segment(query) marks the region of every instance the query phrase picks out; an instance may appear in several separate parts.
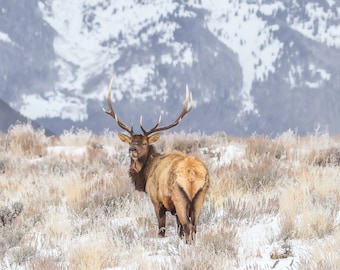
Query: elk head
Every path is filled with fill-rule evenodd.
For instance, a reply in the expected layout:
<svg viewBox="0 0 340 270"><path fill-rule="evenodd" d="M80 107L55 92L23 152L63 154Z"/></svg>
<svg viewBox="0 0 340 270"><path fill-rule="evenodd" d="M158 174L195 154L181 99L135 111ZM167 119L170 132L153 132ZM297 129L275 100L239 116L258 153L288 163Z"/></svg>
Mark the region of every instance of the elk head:
<svg viewBox="0 0 340 270"><path fill-rule="evenodd" d="M131 169L137 173L141 171L147 160L151 158L157 154L154 149L152 145L160 138L160 131L167 130L178 125L182 119L187 113L191 111L192 107L192 95L188 88L186 84L186 95L182 111L175 121L168 125L160 126L161 116L155 126L148 130L144 130L142 123L142 115L140 118L140 127L143 133L144 134L135 134L133 130L133 126L130 128L122 122L115 112L112 106L111 98L111 94L113 78L112 78L109 85L108 90L108 95L107 100L109 111L103 110L104 112L112 117L122 129L126 131L129 135L122 133L118 133L118 136L122 142L129 144L129 154L131 158Z"/></svg>

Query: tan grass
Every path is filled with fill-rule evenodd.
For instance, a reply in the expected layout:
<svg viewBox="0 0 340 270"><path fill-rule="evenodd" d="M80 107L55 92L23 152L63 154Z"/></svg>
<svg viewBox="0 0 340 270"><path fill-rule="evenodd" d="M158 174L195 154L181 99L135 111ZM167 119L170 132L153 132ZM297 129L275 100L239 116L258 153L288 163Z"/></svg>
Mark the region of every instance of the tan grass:
<svg viewBox="0 0 340 270"><path fill-rule="evenodd" d="M327 167L323 168L306 165L296 172L296 178L293 184L281 193L280 200L280 207L282 231L281 233L283 238L290 238L294 237L311 239L316 238L322 238L332 233L337 225L336 217L340 210L339 202L340 194L340 187L338 177L340 172L339 167Z"/></svg>
<svg viewBox="0 0 340 270"><path fill-rule="evenodd" d="M59 260L61 258L56 258L53 256L37 256L39 257L34 257L27 266L27 268L34 270L42 270L46 269L53 270L64 270L69 269L67 265L65 264L60 263Z"/></svg>
<svg viewBox="0 0 340 270"><path fill-rule="evenodd" d="M218 175L222 175L227 178L221 179L224 182L219 182L219 185L217 186L218 190L229 191L240 190L243 192L261 192L265 191L270 190L275 187L277 184L287 172L284 168L280 168L280 163L275 159L265 155L258 157L252 157L252 159L248 161L240 163L241 162L233 162L230 164L223 167L219 167L217 170Z"/></svg>
<svg viewBox="0 0 340 270"><path fill-rule="evenodd" d="M61 210L55 209L50 209L46 214L46 216L44 224L44 233L49 237L47 238L54 241L52 242L58 243L61 241L65 241L69 240L72 235L72 226L70 222L70 217L68 213L64 210L62 208Z"/></svg>
<svg viewBox="0 0 340 270"><path fill-rule="evenodd" d="M339 243L340 183L339 179L340 169L337 157L340 139L326 134L316 134L300 138L291 130L275 138L256 136L245 138L228 137L225 133L217 133L211 136L184 133L164 134L156 147L163 153L175 149L198 156L210 167L211 185L198 223L196 241L191 245L187 245L177 237L175 217L167 214L166 239L157 239L157 221L152 204L146 194L134 190L128 175L129 160L126 146L117 139L114 134L107 131L98 136L87 130L71 130L58 137L46 138L41 131L33 130L29 124L12 126L8 134L0 134L0 205L9 210L14 202L22 202L23 210L5 226L0 226L0 268L8 269L8 263L14 269L97 269L110 268L153 269L264 269L261 259L272 257L273 261L265 265L272 266L287 256L292 256L292 269L336 269L340 264L337 254ZM280 228L275 231L264 232L265 252L262 246L250 248L242 238L242 229L246 228L248 232L259 223L278 219ZM215 156L231 144L244 149L244 153L225 163L214 164L219 157ZM241 258L239 250L243 250L248 257ZM298 243L304 243L302 251ZM289 248L284 250L288 242Z"/></svg>
<svg viewBox="0 0 340 270"><path fill-rule="evenodd" d="M286 155L286 151L287 151L283 144L280 140L275 141L272 139L268 138L264 136L258 136L254 137L254 136L245 140L247 146L246 149L246 157L249 161L257 157L265 156L273 158L279 159Z"/></svg>
<svg viewBox="0 0 340 270"><path fill-rule="evenodd" d="M303 238L322 238L332 233L336 226L335 215L329 212L332 210L322 207L321 205L310 204L305 206L307 207L301 213L297 222L297 236Z"/></svg>
<svg viewBox="0 0 340 270"><path fill-rule="evenodd" d="M91 141L93 137L93 136L92 132L86 129L78 129L76 130L72 128L71 130L65 130L64 132L58 139L61 145L68 146L84 146L88 145Z"/></svg>
<svg viewBox="0 0 340 270"><path fill-rule="evenodd" d="M201 246L197 246L190 248L186 248L181 251L179 258L175 265L177 266L172 269L188 270L193 269L203 270L208 269L229 269L232 267L232 263L228 260L228 256L224 254L223 256L219 255L215 253L216 251L214 247L212 249L208 246L203 245Z"/></svg>
<svg viewBox="0 0 340 270"><path fill-rule="evenodd" d="M199 148L202 148L207 145L207 141L206 141L205 137L198 133L186 134L182 132L180 133L175 133L169 134L162 136L158 144L157 145L157 149L162 152L169 152L175 150L183 152L187 154L198 155L199 153Z"/></svg>
<svg viewBox="0 0 340 270"><path fill-rule="evenodd" d="M44 134L44 130L39 130L35 131L30 123L25 124L18 124L10 127L8 131L9 143L9 148L12 155L19 156L26 156L31 157L38 156L42 156L46 154L47 140Z"/></svg>
<svg viewBox="0 0 340 270"><path fill-rule="evenodd" d="M110 248L110 244L107 240L107 236L104 234L97 233L88 235L87 239L82 240L75 243L70 247L68 258L69 258L70 268L76 270L96 270L105 268L109 266L115 266L115 258L111 255Z"/></svg>
<svg viewBox="0 0 340 270"><path fill-rule="evenodd" d="M333 235L325 238L321 241L317 240L313 242L307 252L304 253L302 257L300 262L299 269L306 270L335 270L339 269L340 263L340 258L337 250L334 249L334 247L338 247L340 244L340 231L338 228Z"/></svg>
<svg viewBox="0 0 340 270"><path fill-rule="evenodd" d="M221 252L225 256L231 258L235 258L237 254L237 248L239 244L239 240L237 234L237 229L233 223L229 222L228 223L228 219L224 219L220 225L216 226L212 226L206 229L200 240L206 247L210 249L210 251L216 254L220 254Z"/></svg>

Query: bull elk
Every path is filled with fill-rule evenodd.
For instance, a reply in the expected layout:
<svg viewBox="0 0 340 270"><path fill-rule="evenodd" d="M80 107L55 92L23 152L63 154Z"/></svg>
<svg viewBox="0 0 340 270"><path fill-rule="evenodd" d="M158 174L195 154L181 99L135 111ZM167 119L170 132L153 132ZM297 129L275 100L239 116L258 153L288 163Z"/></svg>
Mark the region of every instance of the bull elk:
<svg viewBox="0 0 340 270"><path fill-rule="evenodd" d="M132 127L130 128L122 122L113 109L111 99L111 91L113 78L111 80L108 89L108 95L107 99L109 111L103 110L115 120L119 126L129 134L118 133L118 136L122 142L129 144L129 154L131 161L129 173L136 190L146 192L150 197L154 207L158 222L159 232L160 237L165 237L166 210L176 216L178 231L181 238L185 235L187 243L192 240L196 231L196 227L207 190L209 186L209 175L208 170L204 163L196 157L186 155L180 152L176 151L166 154L161 154L156 151L153 144L160 138L160 131L167 130L179 124L182 119L191 109L192 95L186 86L186 95L183 110L174 122L165 126L160 126L160 118L154 127L149 130L145 130L142 125L142 116L140 119L140 128L144 134L135 134Z"/></svg>

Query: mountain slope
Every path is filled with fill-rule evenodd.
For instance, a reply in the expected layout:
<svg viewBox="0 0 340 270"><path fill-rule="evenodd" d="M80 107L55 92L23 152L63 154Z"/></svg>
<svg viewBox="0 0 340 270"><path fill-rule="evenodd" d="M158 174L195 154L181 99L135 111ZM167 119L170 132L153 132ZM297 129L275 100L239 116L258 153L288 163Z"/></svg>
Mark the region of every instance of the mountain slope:
<svg viewBox="0 0 340 270"><path fill-rule="evenodd" d="M277 134L291 128L302 134L314 131L319 125L333 134L340 133L340 127L337 123L340 113L336 100L340 100L339 80L340 42L339 5L336 1L322 0L305 2L300 0L280 1L239 1L138 1L70 0L66 6L61 0L29 0L24 3L20 1L2 1L0 32L0 64L4 75L0 80L0 96L28 116L59 132L72 126L88 127L97 132L110 126L117 128L112 120L102 113L101 108L106 105L105 97L109 80L114 74L113 97L114 105L119 115L127 123L138 123L141 113L146 127L153 125L161 113L164 122L172 121L181 108L185 92L185 83L192 90L196 107L185 119L178 129L201 130L207 133L222 130L235 135L248 135L254 133Z"/></svg>
<svg viewBox="0 0 340 270"><path fill-rule="evenodd" d="M35 130L43 127L34 121L29 120L29 119L13 109L5 102L1 99L0 100L0 132L4 133L8 133L7 132L10 127L11 126L16 124L17 123L31 123L32 126ZM48 136L54 135L51 131L46 129L44 133Z"/></svg>

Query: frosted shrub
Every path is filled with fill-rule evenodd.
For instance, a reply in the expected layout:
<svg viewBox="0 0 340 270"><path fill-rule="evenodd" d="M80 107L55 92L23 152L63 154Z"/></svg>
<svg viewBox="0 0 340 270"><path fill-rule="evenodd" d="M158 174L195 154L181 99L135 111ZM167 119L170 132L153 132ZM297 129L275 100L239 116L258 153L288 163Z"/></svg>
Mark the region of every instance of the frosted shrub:
<svg viewBox="0 0 340 270"><path fill-rule="evenodd" d="M86 129L77 129L75 132L74 128L73 128L69 130L65 130L63 134L59 137L59 139L62 145L73 146L79 146L88 145L93 135L91 131Z"/></svg>
<svg viewBox="0 0 340 270"><path fill-rule="evenodd" d="M259 157L252 160L248 163L242 164L239 166L232 166L233 174L232 178L238 188L246 192L249 191L253 192L264 191L274 187L282 176L283 176L284 172L280 167L278 161L269 156L265 155L260 157Z"/></svg>
<svg viewBox="0 0 340 270"><path fill-rule="evenodd" d="M318 150L312 150L307 159L312 165L321 166L325 166L334 164L335 165L340 165L340 148L331 147L326 149Z"/></svg>
<svg viewBox="0 0 340 270"><path fill-rule="evenodd" d="M127 147L113 134L107 131L98 137L87 130L69 130L59 137L46 138L41 130L35 131L30 124L12 126L7 134L0 134L0 207L0 241L0 269L204 269L339 269L338 249L340 237L339 229L340 169L337 162L340 140L332 137L318 136L300 137L290 131L274 139L263 136L253 136L249 138L232 138L223 133L210 136L182 133L164 134L156 146L161 153L176 150L191 153L202 158L209 168L211 183L202 211L195 243L187 245L177 236L176 218L169 215L166 226L171 230L165 238L157 238L158 227L152 203L146 194L135 191L128 174L129 160ZM10 203L18 200L24 206L21 213L21 208ZM229 156L226 162L222 157L226 152Z"/></svg>
<svg viewBox="0 0 340 270"><path fill-rule="evenodd" d="M30 123L23 124L19 123L10 127L8 131L9 143L10 152L14 155L19 156L23 155L27 157L42 156L46 154L47 143L47 139L44 133L44 129L35 130Z"/></svg>
<svg viewBox="0 0 340 270"><path fill-rule="evenodd" d="M246 139L247 146L246 151L246 155L250 160L254 158L255 157L259 157L264 155L268 156L272 158L280 159L284 156L286 151L282 142L275 140L270 139L264 136L260 136L258 137L251 137L248 139Z"/></svg>
<svg viewBox="0 0 340 270"><path fill-rule="evenodd" d="M19 202L14 202L11 207L4 206L0 207L0 226L3 226L11 224L15 218L19 216L23 209L23 204Z"/></svg>

